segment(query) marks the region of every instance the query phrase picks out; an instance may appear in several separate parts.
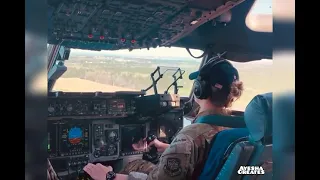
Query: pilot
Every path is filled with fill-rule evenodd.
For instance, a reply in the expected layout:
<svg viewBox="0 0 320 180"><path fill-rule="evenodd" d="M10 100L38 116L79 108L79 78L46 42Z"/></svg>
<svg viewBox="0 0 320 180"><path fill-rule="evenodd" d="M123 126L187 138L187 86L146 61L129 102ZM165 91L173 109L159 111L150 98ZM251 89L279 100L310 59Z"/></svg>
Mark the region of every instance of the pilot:
<svg viewBox="0 0 320 180"><path fill-rule="evenodd" d="M89 164L84 167L84 169L93 179L98 180L114 179L115 180L160 180L164 179L168 180L189 179L197 179L201 172L205 162L205 152L209 149L209 144L214 135L220 131L226 129L225 127L220 127L202 123L193 123L192 124L183 128L176 136L170 145L155 140L149 145L155 145L158 149L158 151L164 151L161 156L158 164L153 166L151 172L142 172L132 171L127 174L115 174L110 166L107 167L100 164ZM199 117L207 115L212 115L216 114L223 115L230 115L229 109L233 102L237 100L242 94L243 90L243 84L239 79L238 71L227 61L222 61L219 63L208 63L198 71L190 74L189 79L192 80L197 79L195 82L195 91L199 91L199 87L196 83L197 80L202 80L202 83L207 83L207 95L200 97L198 93L195 92L195 102L199 104L200 107L199 112L194 121L196 122Z"/></svg>

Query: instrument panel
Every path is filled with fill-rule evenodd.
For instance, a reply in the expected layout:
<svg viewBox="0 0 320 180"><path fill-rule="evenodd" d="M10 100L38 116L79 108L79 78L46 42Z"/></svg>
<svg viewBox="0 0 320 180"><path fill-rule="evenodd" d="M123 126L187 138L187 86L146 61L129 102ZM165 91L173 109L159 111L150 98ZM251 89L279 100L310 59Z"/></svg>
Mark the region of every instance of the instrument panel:
<svg viewBox="0 0 320 180"><path fill-rule="evenodd" d="M123 99L119 98L114 98L116 99L112 99L108 100L107 110L107 114L112 116L113 115L131 115L135 113L136 111L136 104L134 99L128 100Z"/></svg>
<svg viewBox="0 0 320 180"><path fill-rule="evenodd" d="M145 138L150 130L150 122L156 118L160 112L169 107L162 107L163 101L170 103L179 101L179 97L172 98L168 95L160 96L168 98L152 98L153 96L141 98L142 94L110 93L71 93L57 92L55 93L49 93L47 137L48 141L48 156L60 178L69 178L75 176L79 177L84 166L89 162L93 163L102 162L114 162L121 159L124 162L130 161L136 158L142 158L143 152L134 150L133 145ZM149 115L141 113L148 106L148 112L155 110L153 114Z"/></svg>
<svg viewBox="0 0 320 180"><path fill-rule="evenodd" d="M50 99L49 101L48 110L49 116L67 116L96 115L106 115L107 113L107 109L106 100L101 99L99 100L81 99L83 100L69 99Z"/></svg>
<svg viewBox="0 0 320 180"><path fill-rule="evenodd" d="M79 156L91 154L90 158L92 162L101 161L108 161L116 159L120 156L135 155L143 153L134 150L131 144L137 143L141 140L146 137L147 128L145 124L131 124L121 125L117 124L113 121L105 119L101 120L79 120L71 119L69 120L61 120L49 123L48 128L48 153L50 158L61 157Z"/></svg>
<svg viewBox="0 0 320 180"><path fill-rule="evenodd" d="M119 137L119 125L115 124L111 121L107 120L98 120L100 121L96 121L92 122L92 133L93 131L92 138L93 143L92 146L92 154L91 158L93 162L102 161L108 161L117 159L119 156L119 151L120 153L119 146L120 142Z"/></svg>
<svg viewBox="0 0 320 180"><path fill-rule="evenodd" d="M118 95L115 93L102 94L96 93L77 93L79 94L71 93L57 92L49 94L48 113L48 117L59 117L84 116L109 118L116 117L123 117L135 114L136 112L136 97L143 93L129 94L122 94Z"/></svg>

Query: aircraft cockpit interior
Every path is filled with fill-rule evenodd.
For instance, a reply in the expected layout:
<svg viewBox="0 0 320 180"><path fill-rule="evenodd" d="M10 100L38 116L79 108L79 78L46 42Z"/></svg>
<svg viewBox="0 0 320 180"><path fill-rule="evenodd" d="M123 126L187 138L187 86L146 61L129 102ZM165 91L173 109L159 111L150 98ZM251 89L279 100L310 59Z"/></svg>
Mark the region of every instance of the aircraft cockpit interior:
<svg viewBox="0 0 320 180"><path fill-rule="evenodd" d="M193 95L193 82L187 78L190 72L187 62L176 60L179 67L175 66L173 61L167 63L165 67L161 66L162 61L155 59L145 60L139 55L134 57L129 54L144 50L163 48L186 48L185 52L191 59L191 69L196 71L214 57L227 59L236 64L244 70L251 71L245 64L255 60L272 61L272 32L258 32L249 28L246 23L246 17L256 0L199 0L189 1L181 0L151 1L139 0L135 1L117 0L108 0L104 1L94 0L48 0L49 19L48 32L48 126L47 134L48 142L48 158L58 177L62 180L88 180L92 178L82 170L89 163L100 163L113 167L114 172L118 172L129 163L137 159L142 159L156 164L161 154L153 151L135 150L134 145L149 137L155 137L162 142L170 144L178 132L193 121L196 115L198 108ZM254 148L246 138L242 143L237 141L228 152L234 151L239 156L243 153L258 159L243 160L246 166L259 166L267 161L254 152ZM94 86L95 80L86 85L71 76L77 70L83 80L84 76L97 77L110 77L107 82L113 86L120 82L120 75L124 77L121 85L123 89L107 91L99 86ZM59 89L60 78L67 74L71 77L66 84L73 88L81 84L95 90L82 91ZM227 180L239 179L237 175L229 176L221 171L222 167L229 168L237 168L232 166L225 156L223 163L217 166L218 170L215 176ZM244 121L238 126L232 128L245 128L245 108L232 111L232 116ZM244 107L257 95L267 93L259 91L252 90L252 95L244 97L245 101ZM128 59L124 59L124 53L120 56L102 55L104 52L126 51ZM84 50L101 54L89 56L78 53L77 59L72 55L79 50ZM119 67L129 67L126 71L117 71L114 62L119 63ZM134 77L138 80L131 83L133 88L126 87L130 77ZM108 68L103 72L89 75L95 69ZM197 58L193 53L192 49L201 50L201 54ZM273 144L269 142L260 146L262 149ZM266 134L262 134L256 142L264 140ZM260 154L270 156L267 148ZM147 71L141 70L141 66L148 67ZM162 80L166 82L166 86L160 85ZM240 151L249 146L250 150ZM82 73L81 68L90 73ZM247 76L241 71L240 76ZM82 61L81 66L75 63ZM249 129L249 133L254 130Z"/></svg>
<svg viewBox="0 0 320 180"><path fill-rule="evenodd" d="M180 108L180 97L177 95L163 94L156 96L146 96L141 92L127 92L105 93L101 92L87 93L75 93L49 92L49 105L48 110L49 114L48 121L48 154L52 165L58 173L59 177L77 178L83 172L82 168L88 163L107 162L119 168L118 172L121 167L134 159L141 159L144 152L134 150L132 146L149 135L154 135L167 142L170 143L174 134L178 129L183 127L182 120L183 112L178 110L172 111L172 109ZM166 126L166 131L160 135L160 126ZM153 116L145 113L145 109L154 112ZM151 102L157 101L157 103L148 103ZM171 126L166 125L170 122Z"/></svg>

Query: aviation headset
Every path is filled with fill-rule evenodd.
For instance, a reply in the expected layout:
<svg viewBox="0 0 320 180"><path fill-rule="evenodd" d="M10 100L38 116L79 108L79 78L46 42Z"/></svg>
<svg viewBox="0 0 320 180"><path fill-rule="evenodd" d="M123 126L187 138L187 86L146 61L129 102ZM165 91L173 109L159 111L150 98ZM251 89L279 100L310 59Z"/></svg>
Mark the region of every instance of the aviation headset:
<svg viewBox="0 0 320 180"><path fill-rule="evenodd" d="M210 75L210 71L204 69L210 66L210 69L218 64L223 63L229 63L231 66L231 63L226 60L219 57L213 57L201 68L200 68L198 77L196 78L194 82L194 95L199 99L207 99L210 95L212 91L211 85L208 81Z"/></svg>

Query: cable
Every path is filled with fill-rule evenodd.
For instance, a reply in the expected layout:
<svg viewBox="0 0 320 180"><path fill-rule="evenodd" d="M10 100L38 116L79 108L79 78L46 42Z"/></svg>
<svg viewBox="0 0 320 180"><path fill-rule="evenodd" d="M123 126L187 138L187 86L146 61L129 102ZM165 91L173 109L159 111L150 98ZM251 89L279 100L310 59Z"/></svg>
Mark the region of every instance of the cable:
<svg viewBox="0 0 320 180"><path fill-rule="evenodd" d="M198 59L204 57L205 53L206 55L206 49L203 53L203 54L197 57L193 56L189 48L186 48L187 51L190 55L191 56L194 58Z"/></svg>

